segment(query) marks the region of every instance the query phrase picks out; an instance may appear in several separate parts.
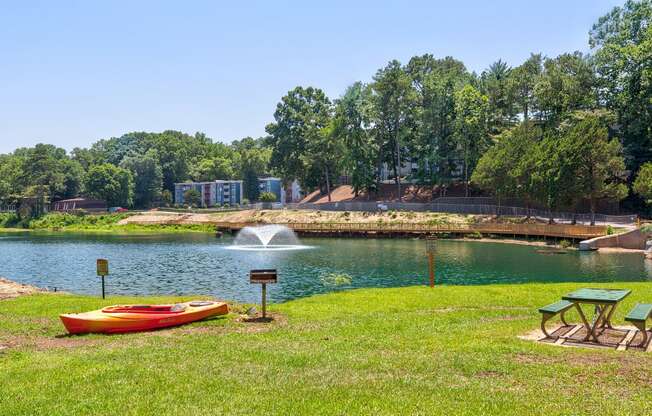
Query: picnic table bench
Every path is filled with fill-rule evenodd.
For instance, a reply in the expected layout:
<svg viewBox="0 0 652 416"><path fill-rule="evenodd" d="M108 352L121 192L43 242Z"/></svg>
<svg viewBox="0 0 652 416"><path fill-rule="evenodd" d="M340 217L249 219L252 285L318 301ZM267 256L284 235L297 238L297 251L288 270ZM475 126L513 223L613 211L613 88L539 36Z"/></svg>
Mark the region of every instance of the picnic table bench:
<svg viewBox="0 0 652 416"><path fill-rule="evenodd" d="M652 313L652 304L637 304L628 314L625 318L626 321L630 322L640 330L643 335L643 339L639 345L640 347L645 346L648 336L646 329L646 323Z"/></svg>
<svg viewBox="0 0 652 416"><path fill-rule="evenodd" d="M566 311L572 307L573 307L573 303L565 300L561 300L552 304L550 304L539 309L539 311L542 315L541 329L544 334L547 338L551 338L547 331L545 327L546 322L558 314L560 314L560 319L565 326L569 325L566 321L564 316Z"/></svg>

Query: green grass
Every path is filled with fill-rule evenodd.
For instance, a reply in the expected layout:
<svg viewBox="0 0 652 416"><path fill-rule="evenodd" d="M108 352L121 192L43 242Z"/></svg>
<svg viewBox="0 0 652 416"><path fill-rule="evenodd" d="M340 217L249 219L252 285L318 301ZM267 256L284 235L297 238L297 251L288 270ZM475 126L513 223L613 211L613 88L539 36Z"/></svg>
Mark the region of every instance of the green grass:
<svg viewBox="0 0 652 416"><path fill-rule="evenodd" d="M133 224L117 224L122 220L134 214L122 213L98 215L79 215L64 213L49 213L39 218L21 222L12 214L0 217L0 230L4 227L8 230L20 229L25 230L77 232L110 233L118 234L147 233L202 232L215 232L215 227L207 224L172 224L168 225L152 224L147 225Z"/></svg>
<svg viewBox="0 0 652 416"><path fill-rule="evenodd" d="M557 347L517 338L539 326L537 307L552 302L581 284L536 284L532 285L419 287L359 290L316 296L271 306L271 310L284 316L283 322L268 325L239 323L231 316L153 333L112 336L97 335L56 338L64 332L56 314L93 309L108 304L128 302L173 301L180 298L102 299L69 295L36 295L0 302L0 343L18 343L0 355L0 415L75 415L79 414L134 415L218 414L229 415L364 415L505 414L509 415L600 414L649 414L652 355L646 353ZM652 301L652 283L614 283L602 286L629 288L634 292L617 311L614 322L620 324L626 311L638 301Z"/></svg>

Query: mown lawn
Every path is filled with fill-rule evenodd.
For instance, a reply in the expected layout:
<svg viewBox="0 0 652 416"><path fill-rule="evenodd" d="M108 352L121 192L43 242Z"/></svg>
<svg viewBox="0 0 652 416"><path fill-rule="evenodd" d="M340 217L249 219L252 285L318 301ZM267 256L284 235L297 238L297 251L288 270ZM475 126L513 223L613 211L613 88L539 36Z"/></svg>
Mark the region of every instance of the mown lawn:
<svg viewBox="0 0 652 416"><path fill-rule="evenodd" d="M0 353L0 415L77 415L82 414L133 415L222 415L358 415L506 414L510 415L563 414L649 414L652 395L652 355L646 353L555 347L517 338L539 327L537 307L553 301L581 284L528 285L382 289L359 290L312 297L271 306L282 317L274 324L239 323L236 314L175 329L142 334L64 337L57 313L92 309L108 304L129 302L172 301L182 298L100 299L69 295L34 295L0 302L0 344L11 345ZM622 315L637 301L652 301L652 283L614 283L602 286L633 289L633 293L617 313L614 322L622 325Z"/></svg>

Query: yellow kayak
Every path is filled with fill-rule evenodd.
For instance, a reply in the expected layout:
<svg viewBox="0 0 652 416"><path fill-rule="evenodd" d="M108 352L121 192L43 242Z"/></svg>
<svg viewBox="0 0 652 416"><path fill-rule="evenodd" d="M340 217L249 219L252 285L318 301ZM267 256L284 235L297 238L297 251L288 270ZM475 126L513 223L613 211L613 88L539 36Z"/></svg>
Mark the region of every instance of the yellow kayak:
<svg viewBox="0 0 652 416"><path fill-rule="evenodd" d="M106 307L102 309L78 314L63 314L59 317L70 334L93 333L118 333L150 330L180 325L218 315L228 314L228 305L222 302L204 301L192 301L170 305L119 305Z"/></svg>

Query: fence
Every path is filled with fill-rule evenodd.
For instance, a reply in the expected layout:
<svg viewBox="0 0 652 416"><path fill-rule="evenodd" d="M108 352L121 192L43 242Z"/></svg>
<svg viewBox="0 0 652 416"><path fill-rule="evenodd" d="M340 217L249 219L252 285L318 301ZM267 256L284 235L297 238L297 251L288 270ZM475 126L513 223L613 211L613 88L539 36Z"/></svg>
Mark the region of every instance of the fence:
<svg viewBox="0 0 652 416"><path fill-rule="evenodd" d="M286 208L297 209L308 209L328 211L361 211L372 212L382 210L411 211L420 212L435 212L461 214L492 215L522 217L532 217L540 219L547 219L552 217L557 222L591 223L592 214L586 213L551 212L530 208L484 204L465 204L443 203L434 202L430 203L379 202L333 202L316 204L309 203L297 204L287 204ZM637 220L637 215L625 215L621 216L601 214L594 214L595 222L599 223L632 224Z"/></svg>
<svg viewBox="0 0 652 416"><path fill-rule="evenodd" d="M376 223L289 223L281 224L299 232L326 233L393 233L416 234L456 233L463 234L474 233L531 236L558 237L563 238L586 239L606 235L606 226L595 226L560 224L522 224L500 223L474 224L422 224L400 223ZM215 224L218 228L235 229L240 229L253 224L224 222Z"/></svg>

